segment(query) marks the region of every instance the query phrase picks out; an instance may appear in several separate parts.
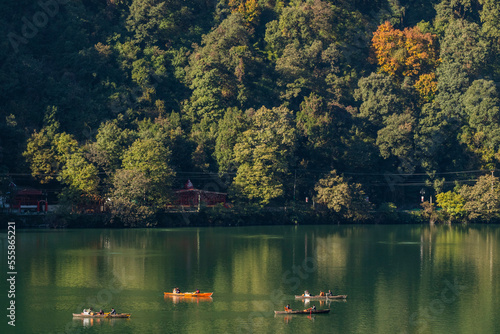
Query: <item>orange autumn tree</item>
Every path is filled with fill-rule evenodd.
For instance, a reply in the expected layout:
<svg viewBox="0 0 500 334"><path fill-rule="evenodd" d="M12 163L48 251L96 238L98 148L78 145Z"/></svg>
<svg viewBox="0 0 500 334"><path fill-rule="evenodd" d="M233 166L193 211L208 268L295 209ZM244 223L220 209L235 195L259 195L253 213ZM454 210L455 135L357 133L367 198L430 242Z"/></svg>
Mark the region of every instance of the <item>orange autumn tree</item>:
<svg viewBox="0 0 500 334"><path fill-rule="evenodd" d="M429 33L423 33L418 26L401 30L395 29L390 22L385 22L374 33L372 40L372 48L374 59L380 67L380 71L384 72L399 79L403 77L413 77L417 83L415 87L424 99L428 100L432 99L435 93L436 85L435 75L434 73L439 61L438 55L437 36Z"/></svg>

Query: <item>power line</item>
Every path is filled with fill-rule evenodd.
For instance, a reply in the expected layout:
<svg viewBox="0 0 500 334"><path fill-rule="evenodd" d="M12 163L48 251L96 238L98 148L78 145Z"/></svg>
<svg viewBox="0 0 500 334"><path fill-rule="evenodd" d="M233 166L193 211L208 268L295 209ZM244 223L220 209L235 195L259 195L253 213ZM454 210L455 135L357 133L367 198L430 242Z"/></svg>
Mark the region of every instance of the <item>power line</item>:
<svg viewBox="0 0 500 334"><path fill-rule="evenodd" d="M384 178L389 177L401 177L424 176L428 177L432 176L436 177L440 175L451 175L472 174L476 174L480 173L484 174L499 171L496 169L491 170L472 170L452 171L446 172L424 173L379 173L357 172L337 172L340 174L358 176L383 176ZM209 180L218 177L226 175L236 175L238 172L226 172L222 173L214 172L204 172L174 171L176 175L187 175L200 180L205 179ZM24 176L28 177L47 176L57 177L63 175L60 173L39 173L35 174L27 173L0 173L0 177L19 177ZM326 174L332 171L330 170L304 169L291 169L290 172L292 171L312 174ZM108 175L108 172L98 172L97 175ZM298 179L303 179L303 177L297 176Z"/></svg>

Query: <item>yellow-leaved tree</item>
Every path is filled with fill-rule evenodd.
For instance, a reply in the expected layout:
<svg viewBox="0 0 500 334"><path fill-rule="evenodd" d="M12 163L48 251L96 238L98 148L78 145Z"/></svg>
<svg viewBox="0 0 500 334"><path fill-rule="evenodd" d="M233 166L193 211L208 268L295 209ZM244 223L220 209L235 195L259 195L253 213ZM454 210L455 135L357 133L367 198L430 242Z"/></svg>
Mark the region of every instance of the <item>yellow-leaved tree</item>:
<svg viewBox="0 0 500 334"><path fill-rule="evenodd" d="M398 79L405 77L411 77L415 79L415 87L420 94L423 100L429 101L433 99L436 91L437 81L436 82L435 70L439 62L439 53L436 35L429 33L423 33L418 26L402 30L396 29L388 22L384 22L374 33L372 40L372 45L373 59L380 67L380 71L385 73Z"/></svg>

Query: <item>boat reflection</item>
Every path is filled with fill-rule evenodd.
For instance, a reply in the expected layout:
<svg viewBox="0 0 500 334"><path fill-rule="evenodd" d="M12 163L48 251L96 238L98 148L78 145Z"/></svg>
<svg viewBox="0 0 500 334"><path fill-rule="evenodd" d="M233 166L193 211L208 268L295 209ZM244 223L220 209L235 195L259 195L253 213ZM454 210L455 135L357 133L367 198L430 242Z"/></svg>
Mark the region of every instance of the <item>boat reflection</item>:
<svg viewBox="0 0 500 334"><path fill-rule="evenodd" d="M164 295L164 299L167 301L170 300L175 304L186 302L184 303L197 303L197 304L201 302L212 302L214 298L210 297L194 297L196 298L190 297L180 296Z"/></svg>
<svg viewBox="0 0 500 334"><path fill-rule="evenodd" d="M331 305L332 302L347 302L347 300L345 299L337 299L321 300L305 298L306 299L302 299L303 303L304 301L304 305L308 305L312 302L314 304L318 304L321 306L327 306Z"/></svg>
<svg viewBox="0 0 500 334"><path fill-rule="evenodd" d="M319 300L321 301L316 300L304 299L303 301L305 306L308 306L312 301L314 305L318 304L321 307L325 306L329 306L331 302L332 301Z"/></svg>
<svg viewBox="0 0 500 334"><path fill-rule="evenodd" d="M115 321L126 321L131 319L127 318L126 319L120 318L73 318L73 322L74 322L76 326L76 322L80 323L84 327L89 328L93 326L99 326L105 323L109 324L114 325Z"/></svg>
<svg viewBox="0 0 500 334"><path fill-rule="evenodd" d="M314 321L315 319L315 315L309 315L305 316L303 315L293 314L282 316L275 314L275 318L283 318L284 322L288 324L289 323L291 322L294 317L306 318L310 320L310 321Z"/></svg>

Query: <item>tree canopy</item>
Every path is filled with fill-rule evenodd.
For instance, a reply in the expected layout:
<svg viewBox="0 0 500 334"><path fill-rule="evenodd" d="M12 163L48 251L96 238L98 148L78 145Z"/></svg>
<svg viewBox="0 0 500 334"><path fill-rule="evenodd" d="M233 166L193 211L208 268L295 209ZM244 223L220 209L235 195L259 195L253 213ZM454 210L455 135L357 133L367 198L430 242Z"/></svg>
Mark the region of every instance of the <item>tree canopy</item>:
<svg viewBox="0 0 500 334"><path fill-rule="evenodd" d="M114 201L114 212L130 223L142 217L151 217L171 201L171 194L190 178L199 189L219 177L218 190L229 193L231 201L269 206L284 206L306 197L319 199L333 214L354 219L368 209L362 197L369 197L375 209L390 202L400 208L418 207L422 191L428 196L440 194L440 202L453 218L465 209L463 217L475 220L483 209L489 212L484 218L491 221L496 214L480 203L486 192L470 196L500 164L500 99L497 91L500 80L500 5L498 0L345 1L310 0L284 1L225 0L217 1L140 0L74 1L59 2L57 11L50 11L44 2L1 3L0 40L0 166L2 179L48 190L54 199L74 201L86 197ZM47 22L38 22L39 12L47 17ZM462 198L467 202L457 210Z"/></svg>

